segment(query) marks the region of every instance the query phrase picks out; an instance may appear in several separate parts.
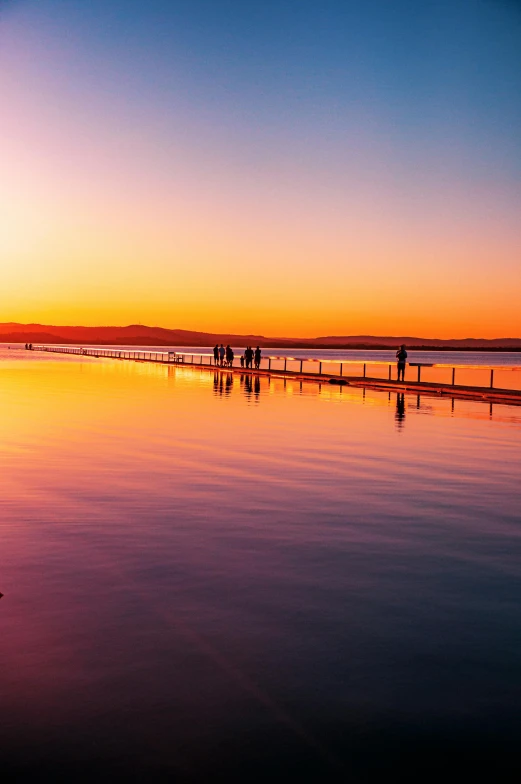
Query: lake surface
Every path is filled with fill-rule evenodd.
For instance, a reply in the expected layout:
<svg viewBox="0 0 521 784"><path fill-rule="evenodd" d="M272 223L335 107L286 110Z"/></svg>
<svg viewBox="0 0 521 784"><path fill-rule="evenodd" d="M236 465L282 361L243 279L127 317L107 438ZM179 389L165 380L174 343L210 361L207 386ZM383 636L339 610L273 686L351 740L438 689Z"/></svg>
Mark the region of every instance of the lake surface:
<svg viewBox="0 0 521 784"><path fill-rule="evenodd" d="M521 718L521 408L342 388L288 380L146 364L8 351L0 350L0 592L0 695L2 710L0 773L17 781L58 780L214 781L218 780L375 781L392 774L419 782L460 768L472 777L485 772L500 781L521 772L518 749Z"/></svg>

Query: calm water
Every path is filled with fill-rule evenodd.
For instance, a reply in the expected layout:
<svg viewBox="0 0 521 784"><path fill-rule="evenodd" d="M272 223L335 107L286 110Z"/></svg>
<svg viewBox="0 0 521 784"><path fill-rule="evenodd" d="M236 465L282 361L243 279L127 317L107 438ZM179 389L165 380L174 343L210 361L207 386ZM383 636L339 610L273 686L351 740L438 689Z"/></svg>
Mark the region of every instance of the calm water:
<svg viewBox="0 0 521 784"><path fill-rule="evenodd" d="M375 781L393 773L416 782L463 767L467 774L487 771L497 782L519 773L518 741L521 728L521 483L521 408L353 390L262 377L254 380L207 371L81 358L4 351L0 352L1 496L0 624L1 774L16 780L135 780L195 781L236 780Z"/></svg>

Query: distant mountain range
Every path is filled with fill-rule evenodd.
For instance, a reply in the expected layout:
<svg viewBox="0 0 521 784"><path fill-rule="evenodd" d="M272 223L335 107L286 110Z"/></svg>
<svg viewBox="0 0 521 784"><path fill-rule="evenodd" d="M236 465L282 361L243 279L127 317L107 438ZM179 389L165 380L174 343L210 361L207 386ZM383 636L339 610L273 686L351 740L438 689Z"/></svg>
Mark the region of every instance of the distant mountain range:
<svg viewBox="0 0 521 784"><path fill-rule="evenodd" d="M114 327L57 326L36 324L2 323L0 327L0 341L6 343L91 344L175 346L210 346L220 342L238 347L252 345L264 347L297 348L315 348L362 349L393 348L404 342L409 348L443 350L521 350L521 338L478 339L474 338L455 339L451 340L408 336L375 336L365 335L306 338L267 337L259 335L240 335L224 333L211 333L137 325Z"/></svg>

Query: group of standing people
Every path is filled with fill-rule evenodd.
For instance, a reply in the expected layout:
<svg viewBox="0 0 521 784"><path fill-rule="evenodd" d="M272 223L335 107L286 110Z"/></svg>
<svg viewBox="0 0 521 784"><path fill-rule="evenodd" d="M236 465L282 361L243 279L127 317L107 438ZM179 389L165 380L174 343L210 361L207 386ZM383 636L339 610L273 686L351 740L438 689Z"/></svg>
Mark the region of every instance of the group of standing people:
<svg viewBox="0 0 521 784"><path fill-rule="evenodd" d="M251 346L246 348L243 355L240 359L241 363L241 367L252 368L259 369L261 361L261 350L258 345L254 352Z"/></svg>
<svg viewBox="0 0 521 784"><path fill-rule="evenodd" d="M220 347L217 343L213 349L214 365L224 367L233 367L234 355L233 349L227 344L226 349L222 343ZM245 348L244 354L240 358L241 367L260 369L261 360L261 350L259 346L254 351L251 346Z"/></svg>
<svg viewBox="0 0 521 784"><path fill-rule="evenodd" d="M213 350L214 362L216 366L218 365L222 367L233 367L234 354L233 350L228 344L225 349L222 343L220 346L216 344Z"/></svg>

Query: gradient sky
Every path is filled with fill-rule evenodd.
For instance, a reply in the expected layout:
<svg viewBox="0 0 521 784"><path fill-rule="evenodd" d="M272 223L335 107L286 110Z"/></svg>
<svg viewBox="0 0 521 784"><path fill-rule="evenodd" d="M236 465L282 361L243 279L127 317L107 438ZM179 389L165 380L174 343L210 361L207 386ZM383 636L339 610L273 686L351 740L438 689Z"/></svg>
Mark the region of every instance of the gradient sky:
<svg viewBox="0 0 521 784"><path fill-rule="evenodd" d="M59 324L152 324L166 327L275 335L404 334L446 337L521 337L521 3L514 0L319 0L147 0L0 0L0 321L36 321Z"/></svg>

